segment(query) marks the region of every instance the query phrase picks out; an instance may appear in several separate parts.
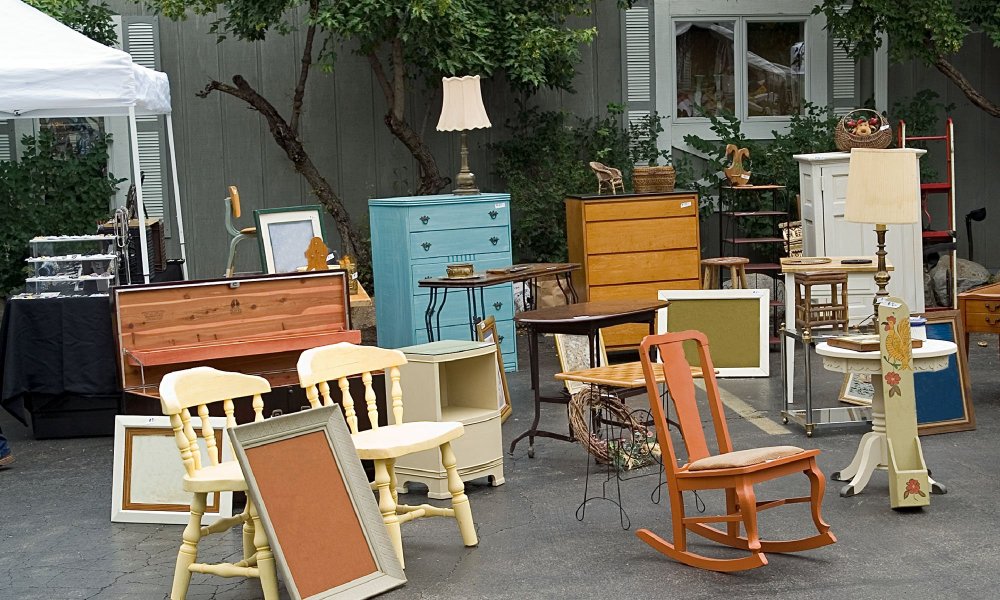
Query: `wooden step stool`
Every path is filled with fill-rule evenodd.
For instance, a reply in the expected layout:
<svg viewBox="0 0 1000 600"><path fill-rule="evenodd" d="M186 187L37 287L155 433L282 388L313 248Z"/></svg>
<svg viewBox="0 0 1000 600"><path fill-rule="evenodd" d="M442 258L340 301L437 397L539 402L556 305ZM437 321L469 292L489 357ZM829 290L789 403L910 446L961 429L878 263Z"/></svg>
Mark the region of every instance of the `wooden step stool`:
<svg viewBox="0 0 1000 600"><path fill-rule="evenodd" d="M721 270L724 266L729 268L732 289L748 289L745 267L750 262L748 258L740 257L719 257L700 260L703 272L701 285L703 289L722 289Z"/></svg>
<svg viewBox="0 0 1000 600"><path fill-rule="evenodd" d="M794 274L795 292L795 324L798 331L809 332L815 327L832 326L847 332L849 323L847 282L849 277L845 271L808 271ZM813 303L813 286L830 285L830 301L823 303Z"/></svg>

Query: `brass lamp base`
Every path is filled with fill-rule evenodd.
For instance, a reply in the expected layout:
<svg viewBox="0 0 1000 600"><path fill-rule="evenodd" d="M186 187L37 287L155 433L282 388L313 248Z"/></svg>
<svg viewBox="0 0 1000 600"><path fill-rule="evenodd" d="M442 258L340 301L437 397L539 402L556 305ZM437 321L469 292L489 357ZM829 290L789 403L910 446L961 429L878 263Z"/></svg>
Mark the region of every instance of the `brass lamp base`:
<svg viewBox="0 0 1000 600"><path fill-rule="evenodd" d="M875 313L877 316L880 298L889 296L889 292L886 288L890 280L890 275L888 271L885 257L887 255L885 239L887 228L885 224L875 224L875 230L877 237L877 271L874 276L877 288L873 302Z"/></svg>
<svg viewBox="0 0 1000 600"><path fill-rule="evenodd" d="M468 161L467 134L463 131L461 134L461 167L459 172L456 176L457 187L451 192L456 195L472 195L479 194L480 190L476 187L474 174L469 170Z"/></svg>

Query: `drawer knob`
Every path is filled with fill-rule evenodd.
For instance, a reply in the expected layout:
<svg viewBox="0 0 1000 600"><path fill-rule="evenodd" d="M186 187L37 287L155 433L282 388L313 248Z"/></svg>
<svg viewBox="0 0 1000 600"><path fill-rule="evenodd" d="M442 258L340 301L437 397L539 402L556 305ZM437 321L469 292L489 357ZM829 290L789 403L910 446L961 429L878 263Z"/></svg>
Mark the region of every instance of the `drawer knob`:
<svg viewBox="0 0 1000 600"><path fill-rule="evenodd" d="M499 213L495 210L492 210L488 213L491 219L494 220L496 219Z"/></svg>
<svg viewBox="0 0 1000 600"><path fill-rule="evenodd" d="M990 316L986 316L985 321L987 325L995 325L1000 324L1000 317L995 317L991 318Z"/></svg>
<svg viewBox="0 0 1000 600"><path fill-rule="evenodd" d="M489 238L490 243L495 246L498 244L499 240L499 238L495 236Z"/></svg>
<svg viewBox="0 0 1000 600"><path fill-rule="evenodd" d="M505 338L505 336L501 335L498 338L500 344L502 344Z"/></svg>
<svg viewBox="0 0 1000 600"><path fill-rule="evenodd" d="M428 224L430 217L426 215L419 217L419 219L424 225Z"/></svg>
<svg viewBox="0 0 1000 600"><path fill-rule="evenodd" d="M995 312L999 310L1000 310L1000 303L985 303L985 308L990 312Z"/></svg>
<svg viewBox="0 0 1000 600"><path fill-rule="evenodd" d="M429 251L432 245L430 242L423 242L421 245L421 246L425 251Z"/></svg>
<svg viewBox="0 0 1000 600"><path fill-rule="evenodd" d="M496 311L498 311L502 308L503 304L502 302L498 301L493 303L493 306Z"/></svg>

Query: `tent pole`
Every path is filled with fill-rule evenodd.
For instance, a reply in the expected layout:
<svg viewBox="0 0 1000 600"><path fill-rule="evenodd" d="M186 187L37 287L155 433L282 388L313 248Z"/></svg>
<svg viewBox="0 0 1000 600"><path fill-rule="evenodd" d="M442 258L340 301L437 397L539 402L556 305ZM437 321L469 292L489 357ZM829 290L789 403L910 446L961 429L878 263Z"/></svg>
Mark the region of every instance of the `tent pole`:
<svg viewBox="0 0 1000 600"><path fill-rule="evenodd" d="M134 106L129 106L129 112L130 140L133 171L133 181L136 190L137 210L136 216L139 233L142 270L144 283L150 283L150 276L149 261L145 220L145 211L142 192L141 167L139 160L139 151L137 135L137 126L135 110Z"/></svg>
<svg viewBox="0 0 1000 600"><path fill-rule="evenodd" d="M181 266L183 279L188 281L188 268L186 256L185 238L183 226L183 222L179 187L173 129L172 122L172 116L169 112L166 117L170 164L171 171L177 228L182 262Z"/></svg>

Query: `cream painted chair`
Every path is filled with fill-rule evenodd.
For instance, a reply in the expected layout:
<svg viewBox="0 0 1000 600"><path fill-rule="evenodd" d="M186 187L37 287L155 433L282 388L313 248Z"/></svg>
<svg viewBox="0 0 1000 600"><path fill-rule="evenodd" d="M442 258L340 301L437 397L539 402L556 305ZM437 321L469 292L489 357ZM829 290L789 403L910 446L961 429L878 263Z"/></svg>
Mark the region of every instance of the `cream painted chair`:
<svg viewBox="0 0 1000 600"><path fill-rule="evenodd" d="M271 391L269 383L262 377L226 372L207 367L199 367L167 374L159 386L162 412L169 417L185 469L183 489L193 494L190 520L183 532L183 541L178 554L170 599L185 600L193 572L227 577L259 577L265 600L279 600L275 560L255 506L248 498L246 510L242 514L218 521L207 527L201 525L209 493L247 491L247 484L237 461L220 462L221 450L217 445L214 431L210 423L208 404L223 402L227 429L236 425L233 398L252 397L254 421L263 421L263 403L261 394ZM243 560L235 563L206 564L197 562L199 541L207 535L226 532L238 524L243 524ZM196 432L200 429L209 465L203 464L202 453ZM195 408L201 427L197 427L192 421L191 408Z"/></svg>
<svg viewBox="0 0 1000 600"><path fill-rule="evenodd" d="M456 467L456 458L450 442L464 434L463 424L456 422L403 422L402 393L398 366L408 362L402 352L369 346L360 346L344 342L305 351L300 357L297 366L300 384L305 390L312 408L333 405L328 382L335 381L341 392L341 402L357 453L361 459L375 461L375 486L379 493L379 508L400 563L404 566L400 524L420 517L439 516L455 518L465 546L477 546L478 541L469 501ZM396 489L395 462L398 457L439 447L448 480L448 488L452 496L451 509L429 505L411 506L399 504ZM375 392L372 386L372 372L385 371L391 382L391 409L394 423L379 427ZM350 393L348 377L361 374L365 389L365 408L371 425L370 429L359 431L354 401Z"/></svg>
<svg viewBox="0 0 1000 600"><path fill-rule="evenodd" d="M229 195L225 199L226 208L225 219L225 223L227 231L230 237L230 246L227 261L227 265L225 277L232 277L235 272L236 249L240 242L246 239L254 239L258 234L256 227L246 227L241 229L237 229L233 221L241 217L241 208L239 192L236 186L228 186Z"/></svg>

